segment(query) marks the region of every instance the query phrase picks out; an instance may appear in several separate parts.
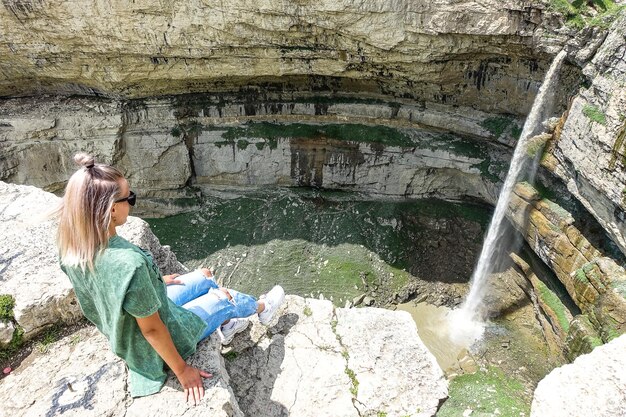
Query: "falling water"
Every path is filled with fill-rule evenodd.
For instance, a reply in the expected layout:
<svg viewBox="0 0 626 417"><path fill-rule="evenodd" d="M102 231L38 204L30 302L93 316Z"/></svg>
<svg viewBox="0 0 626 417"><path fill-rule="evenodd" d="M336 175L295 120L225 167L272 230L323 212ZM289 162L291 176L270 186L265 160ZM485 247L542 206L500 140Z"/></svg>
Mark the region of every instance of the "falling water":
<svg viewBox="0 0 626 417"><path fill-rule="evenodd" d="M517 144L505 182L498 199L495 211L475 270L471 278L469 294L460 309L455 312L453 320L462 322L457 327L465 333L469 333L467 337L481 337L483 327L481 324L485 317L484 305L482 305L486 287L486 281L497 262L498 249L501 245L501 236L503 232L503 222L511 193L519 177L526 160L526 149L528 139L535 135L543 119L553 86L557 79L561 64L566 55L566 51L561 51L554 60L547 73L524 125L522 132ZM478 331L481 334L475 335Z"/></svg>

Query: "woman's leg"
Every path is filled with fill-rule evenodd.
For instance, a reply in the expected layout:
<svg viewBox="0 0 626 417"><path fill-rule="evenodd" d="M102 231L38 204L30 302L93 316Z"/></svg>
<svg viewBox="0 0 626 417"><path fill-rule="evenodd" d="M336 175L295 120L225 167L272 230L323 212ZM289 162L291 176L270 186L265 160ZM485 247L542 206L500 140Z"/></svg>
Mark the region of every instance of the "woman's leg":
<svg viewBox="0 0 626 417"><path fill-rule="evenodd" d="M251 316L257 312L258 304L254 297L232 290L227 290L211 288L208 293L192 300L182 306L191 311L203 319L208 326L201 338L201 340L207 337L223 324L234 318L241 318ZM233 297L229 301L228 293Z"/></svg>
<svg viewBox="0 0 626 417"><path fill-rule="evenodd" d="M218 286L209 270L204 268L176 277L176 279L182 281L182 284L173 284L166 287L168 297L176 304L181 306L207 293L212 288L218 288Z"/></svg>

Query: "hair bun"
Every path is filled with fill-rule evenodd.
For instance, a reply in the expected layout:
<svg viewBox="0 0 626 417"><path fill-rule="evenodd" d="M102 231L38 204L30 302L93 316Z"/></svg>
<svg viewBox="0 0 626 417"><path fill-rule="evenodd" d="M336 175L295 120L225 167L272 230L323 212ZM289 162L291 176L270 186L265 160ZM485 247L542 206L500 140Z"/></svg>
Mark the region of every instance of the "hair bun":
<svg viewBox="0 0 626 417"><path fill-rule="evenodd" d="M74 157L74 161L79 165L84 167L88 169L92 168L95 164L95 160L94 157L85 153L81 152L82 153L77 153Z"/></svg>

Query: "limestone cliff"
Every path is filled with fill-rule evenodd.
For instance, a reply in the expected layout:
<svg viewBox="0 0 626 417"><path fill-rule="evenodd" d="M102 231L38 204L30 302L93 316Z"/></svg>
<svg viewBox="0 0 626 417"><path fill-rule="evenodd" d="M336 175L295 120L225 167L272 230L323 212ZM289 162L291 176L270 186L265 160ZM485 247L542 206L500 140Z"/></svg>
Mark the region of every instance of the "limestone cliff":
<svg viewBox="0 0 626 417"><path fill-rule="evenodd" d="M341 1L255 2L239 0L225 4L220 1L171 1L139 0L134 2L5 0L0 8L0 29L4 35L0 45L0 96L16 96L49 93L101 95L124 98L211 91L231 91L255 89L288 91L302 89L351 91L360 95L381 94L458 105L469 105L489 111L517 114L527 114L535 91L550 60L548 55L534 48L546 38L552 42L560 36L537 30L545 20L554 20L540 1L416 1L402 0L387 2L345 0Z"/></svg>

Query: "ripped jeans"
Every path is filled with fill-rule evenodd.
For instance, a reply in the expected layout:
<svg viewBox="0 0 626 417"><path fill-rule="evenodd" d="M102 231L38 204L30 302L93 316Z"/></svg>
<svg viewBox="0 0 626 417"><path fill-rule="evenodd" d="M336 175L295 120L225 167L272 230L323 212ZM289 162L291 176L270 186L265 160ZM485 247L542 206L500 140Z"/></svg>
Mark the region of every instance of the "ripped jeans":
<svg viewBox="0 0 626 417"><path fill-rule="evenodd" d="M228 288L228 292L232 296L232 300L221 290L213 278L206 277L200 269L175 278L184 284L174 284L166 286L168 298L178 305L192 312L201 318L208 325L199 341L205 339L226 321L235 318L243 318L255 314L257 309L257 300L251 296Z"/></svg>

